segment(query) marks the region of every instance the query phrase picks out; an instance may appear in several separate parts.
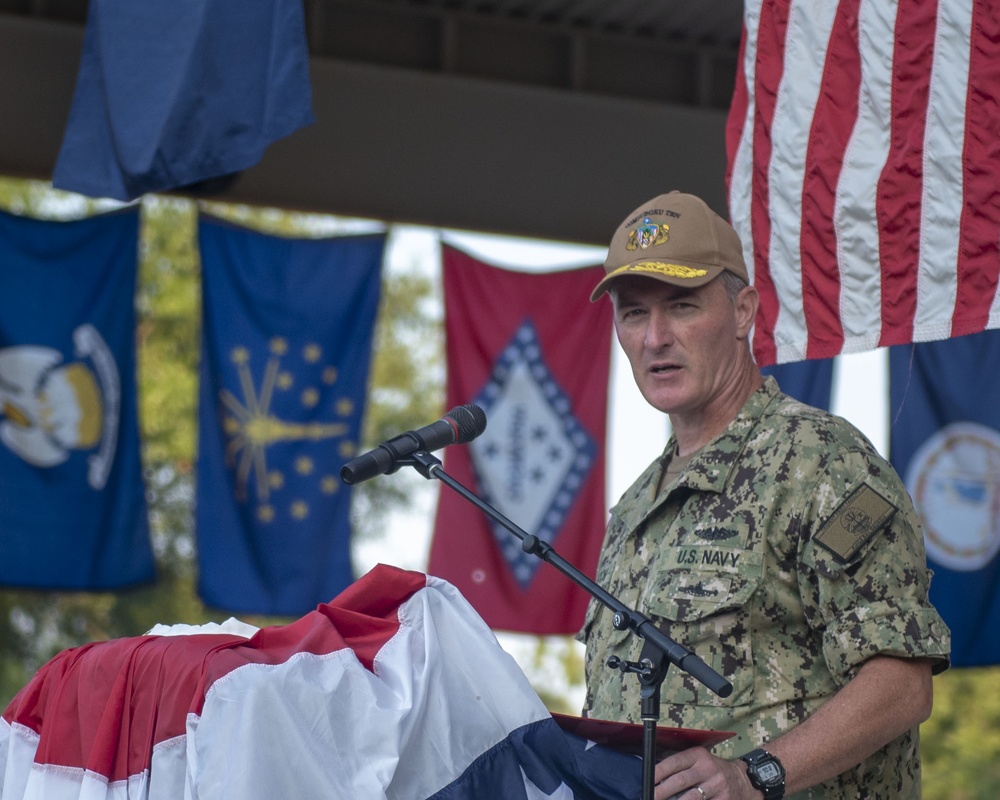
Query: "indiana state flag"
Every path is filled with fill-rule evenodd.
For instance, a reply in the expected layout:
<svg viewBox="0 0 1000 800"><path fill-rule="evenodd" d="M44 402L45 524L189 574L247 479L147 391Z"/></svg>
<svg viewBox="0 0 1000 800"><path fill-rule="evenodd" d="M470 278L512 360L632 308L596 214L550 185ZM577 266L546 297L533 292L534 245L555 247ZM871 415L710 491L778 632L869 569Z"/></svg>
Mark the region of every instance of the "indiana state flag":
<svg viewBox="0 0 1000 800"><path fill-rule="evenodd" d="M923 523L928 562L934 574L930 590L930 598L952 631L952 662L956 667L1000 664L1000 502L1000 384L994 379L1000 369L1000 331L989 331L952 339L890 348L891 461L904 480Z"/></svg>
<svg viewBox="0 0 1000 800"><path fill-rule="evenodd" d="M139 211L134 208L72 222L41 221L0 213L0 585L54 589L103 590L149 581L155 577L140 464L135 382L134 315Z"/></svg>
<svg viewBox="0 0 1000 800"><path fill-rule="evenodd" d="M375 317L379 298L385 234L298 240L265 235L204 217L199 222L204 308L196 510L200 596L210 606L242 612L296 616L331 598L352 581L349 528L350 492L337 477L344 462L356 452L367 382Z"/></svg>
<svg viewBox="0 0 1000 800"><path fill-rule="evenodd" d="M610 303L589 304L589 293L604 274L602 266L528 274L486 264L448 245L442 246L447 362L447 406L472 402L484 408L489 422L484 433L469 445L446 450L444 469L518 526L553 545L560 555L586 574L594 575L604 532L606 513L604 498L607 404L613 324ZM455 584L492 628L558 636L576 632L582 624L589 595L535 556L524 552L519 539L453 492L441 491L429 561L429 571Z"/></svg>

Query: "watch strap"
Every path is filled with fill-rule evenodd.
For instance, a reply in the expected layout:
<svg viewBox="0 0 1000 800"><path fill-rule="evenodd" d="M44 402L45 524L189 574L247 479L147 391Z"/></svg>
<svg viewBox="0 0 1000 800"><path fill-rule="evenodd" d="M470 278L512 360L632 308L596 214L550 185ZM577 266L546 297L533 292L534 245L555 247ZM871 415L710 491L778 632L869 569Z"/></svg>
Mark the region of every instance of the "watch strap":
<svg viewBox="0 0 1000 800"><path fill-rule="evenodd" d="M763 793L764 800L782 800L785 793L785 770L779 759L763 749L755 749L740 757L747 765L747 773L752 786Z"/></svg>

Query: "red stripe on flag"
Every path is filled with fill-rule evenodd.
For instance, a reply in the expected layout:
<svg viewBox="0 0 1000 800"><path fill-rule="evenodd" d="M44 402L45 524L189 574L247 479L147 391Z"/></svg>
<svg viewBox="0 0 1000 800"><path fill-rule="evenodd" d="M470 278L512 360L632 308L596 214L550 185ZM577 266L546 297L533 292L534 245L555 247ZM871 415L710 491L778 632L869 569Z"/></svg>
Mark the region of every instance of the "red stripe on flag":
<svg viewBox="0 0 1000 800"><path fill-rule="evenodd" d="M300 652L323 655L350 648L367 670L371 670L378 652L399 630L398 607L426 585L426 575L380 564L362 579L349 586L328 604L321 604L312 612L287 625L262 627L249 643L241 643L215 653L210 663L204 665L202 682L193 711L201 713L207 692L213 683L244 664L281 664Z"/></svg>
<svg viewBox="0 0 1000 800"><path fill-rule="evenodd" d="M737 71L732 98L726 122L726 141L727 163L725 177L727 187L731 185L733 164L741 138L749 104L750 94L747 84L747 77L744 65L747 32L744 25L740 41L737 63Z"/></svg>
<svg viewBox="0 0 1000 800"><path fill-rule="evenodd" d="M890 121L890 151L879 180L876 202L882 275L882 324L879 344L885 346L912 341L914 318L917 306L917 288L923 179L923 158L932 60L934 49L937 3L930 0L901 0L897 9L892 79L892 111Z"/></svg>
<svg viewBox="0 0 1000 800"><path fill-rule="evenodd" d="M834 215L836 188L843 160L858 113L858 92L861 76L858 48L858 8L860 0L839 3L830 38L820 91L811 127L805 165L802 202L801 252L804 314L807 322L807 358L827 358L838 354L843 347L844 335L840 315L840 283Z"/></svg>
<svg viewBox="0 0 1000 800"><path fill-rule="evenodd" d="M191 699L199 690L202 664L221 649L244 643L241 637L215 634L171 637L136 637L109 641L64 651L42 667L12 701L3 715L13 724L17 722L40 734L35 763L90 771L111 781L125 780L149 769L153 746L183 734Z"/></svg>
<svg viewBox="0 0 1000 800"><path fill-rule="evenodd" d="M989 323L990 307L996 294L1000 272L1000 151L1000 11L993 0L977 0L973 7L965 140L963 156L963 208L961 220L956 303L953 319L952 337L982 331Z"/></svg>
<svg viewBox="0 0 1000 800"><path fill-rule="evenodd" d="M755 113L753 131L753 180L751 188L750 209L753 238L753 280L760 296L760 305L754 335L754 350L760 364L773 364L776 358L774 335L779 309L778 301L770 269L770 240L771 232L768 179L771 156L771 133L778 90L783 72L783 64L789 7L788 1L763 3L758 29L754 75Z"/></svg>

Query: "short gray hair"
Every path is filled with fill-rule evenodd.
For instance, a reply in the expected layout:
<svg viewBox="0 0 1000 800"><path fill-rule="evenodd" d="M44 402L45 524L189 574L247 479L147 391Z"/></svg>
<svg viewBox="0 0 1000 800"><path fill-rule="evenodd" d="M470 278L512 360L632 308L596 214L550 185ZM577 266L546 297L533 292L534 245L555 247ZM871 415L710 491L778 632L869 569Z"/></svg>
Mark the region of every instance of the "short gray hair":
<svg viewBox="0 0 1000 800"><path fill-rule="evenodd" d="M723 284L729 297L730 301L734 302L742 290L750 285L740 277L730 271L724 270L719 277Z"/></svg>

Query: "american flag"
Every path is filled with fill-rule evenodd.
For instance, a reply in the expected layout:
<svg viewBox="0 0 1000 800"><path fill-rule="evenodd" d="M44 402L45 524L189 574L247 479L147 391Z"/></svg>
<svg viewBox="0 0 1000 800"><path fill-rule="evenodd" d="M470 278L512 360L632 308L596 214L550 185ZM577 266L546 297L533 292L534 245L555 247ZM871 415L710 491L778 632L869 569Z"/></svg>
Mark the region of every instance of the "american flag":
<svg viewBox="0 0 1000 800"><path fill-rule="evenodd" d="M1000 8L988 0L746 0L739 71L727 128L730 212L762 299L753 348L762 365L826 357L882 346L955 337L1000 326L1000 59Z"/></svg>

